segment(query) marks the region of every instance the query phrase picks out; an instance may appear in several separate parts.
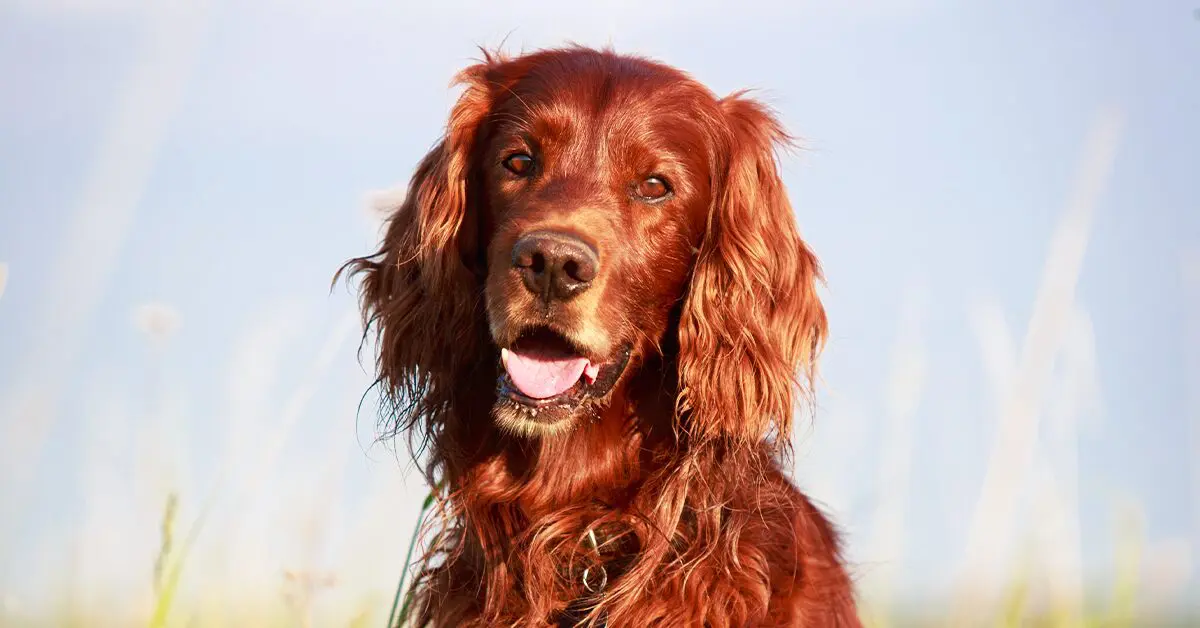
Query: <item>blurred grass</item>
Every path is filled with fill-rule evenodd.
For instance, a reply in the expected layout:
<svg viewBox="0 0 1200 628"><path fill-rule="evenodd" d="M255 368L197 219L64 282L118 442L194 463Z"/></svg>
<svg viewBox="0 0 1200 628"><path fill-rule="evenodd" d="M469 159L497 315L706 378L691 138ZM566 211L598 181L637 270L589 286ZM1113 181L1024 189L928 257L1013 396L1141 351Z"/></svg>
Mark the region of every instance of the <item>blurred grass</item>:
<svg viewBox="0 0 1200 628"><path fill-rule="evenodd" d="M0 611L0 626L13 628L130 626L207 628L221 626L254 626L264 628L307 626L343 626L354 628L386 625L388 615L385 601L364 596L362 604L327 610L319 616L312 616L306 599L303 614L298 616L295 595L288 591L288 584L304 583L301 589L311 592L311 582L324 580L311 574L286 572L277 599L264 599L259 609L249 612L199 605L179 606L179 586L188 562L188 549L203 523L203 516L196 521L183 544L176 544L179 497L170 493L161 513L159 553L147 568L155 593L153 606L146 620L138 620L135 613L118 611L120 617L89 615L66 596L57 609L43 616L18 615L7 609ZM972 625L1000 628L1018 627L1045 628L1131 628L1144 625L1166 628L1200 625L1200 617L1159 613L1139 614L1138 601L1144 542L1144 528L1138 509L1126 506L1117 509L1117 531L1114 541L1114 559L1117 568L1111 591L1097 591L1083 617L1075 617L1050 603L1035 609L1031 592L1036 563L1032 552L1024 552L1004 593L1002 603L987 614L981 614ZM925 609L881 608L872 604L868 590L861 611L868 628L902 628L944 625L948 616Z"/></svg>
<svg viewBox="0 0 1200 628"><path fill-rule="evenodd" d="M161 529L162 535L159 553L155 560L153 576L155 595L155 605L149 625L153 628L160 628L165 626L172 606L182 570L182 556L176 558L174 543L174 531L178 499L175 493L171 493L168 497L164 510Z"/></svg>

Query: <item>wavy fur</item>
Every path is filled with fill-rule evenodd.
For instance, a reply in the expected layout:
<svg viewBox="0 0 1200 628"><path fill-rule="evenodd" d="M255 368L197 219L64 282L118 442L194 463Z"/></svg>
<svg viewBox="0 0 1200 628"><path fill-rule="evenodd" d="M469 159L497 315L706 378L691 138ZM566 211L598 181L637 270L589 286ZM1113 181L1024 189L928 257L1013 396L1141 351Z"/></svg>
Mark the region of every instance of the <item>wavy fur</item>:
<svg viewBox="0 0 1200 628"><path fill-rule="evenodd" d="M741 93L719 100L678 70L643 59L576 47L507 58L490 54L457 77L466 88L452 112L444 138L421 162L376 254L352 260L343 268L360 277L365 328L376 338L378 380L390 434L405 433L430 482L446 482L426 569L417 579L419 624L433 626L601 625L615 626L859 626L850 581L843 567L833 526L784 475L793 411L811 395L818 354L826 333L825 313L815 292L820 273L816 258L801 239L777 168L775 151L789 139L769 111ZM568 429L538 438L504 431L490 418L497 401L498 330L521 303L504 275L505 233L522 225L518 208L554 193L552 208L608 206L606 214L563 213L560 224L586 223L606 260L642 255L613 273L575 322L598 344L621 335L633 342L633 358L612 393ZM649 214L595 182L612 170L567 169L576 153L562 152L560 179L536 196L498 184L491 161L506 129L537 133L542 119L583 121L578 127L617 146L622 137L696 161L676 179L676 214ZM598 596L588 592L579 574L602 565L611 577ZM608 235L596 225L635 225L656 219L653 232ZM618 135L656 117L665 124ZM583 134L561 150L583 150Z"/></svg>

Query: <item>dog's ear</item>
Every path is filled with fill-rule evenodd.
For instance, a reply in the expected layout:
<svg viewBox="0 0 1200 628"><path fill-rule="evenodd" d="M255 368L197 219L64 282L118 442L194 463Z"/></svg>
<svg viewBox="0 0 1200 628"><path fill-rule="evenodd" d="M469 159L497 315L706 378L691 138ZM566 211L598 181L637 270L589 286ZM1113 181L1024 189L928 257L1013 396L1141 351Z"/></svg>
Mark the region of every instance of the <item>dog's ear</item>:
<svg viewBox="0 0 1200 628"><path fill-rule="evenodd" d="M719 181L680 320L680 381L679 412L692 439L724 438L756 443L774 434L785 443L790 437L792 416L798 399L811 398L817 358L827 331L825 311L816 292L820 271L817 259L802 240L776 163L776 150L790 141L785 131L764 106L737 93L720 101L728 128L728 160L718 172Z"/></svg>
<svg viewBox="0 0 1200 628"><path fill-rule="evenodd" d="M478 258L479 185L475 182L477 145L490 107L490 93L485 81L493 60L489 57L486 62L466 68L454 81L466 87L453 107L443 139L422 159L409 184L406 197L388 219L381 247L372 255L351 260L339 271L361 276L360 296L364 322L364 337L373 330L377 353L377 379L386 400L394 406L395 430L411 427L411 423L447 403L451 385L469 365L464 362L481 354L480 340L483 321L478 270L471 267Z"/></svg>

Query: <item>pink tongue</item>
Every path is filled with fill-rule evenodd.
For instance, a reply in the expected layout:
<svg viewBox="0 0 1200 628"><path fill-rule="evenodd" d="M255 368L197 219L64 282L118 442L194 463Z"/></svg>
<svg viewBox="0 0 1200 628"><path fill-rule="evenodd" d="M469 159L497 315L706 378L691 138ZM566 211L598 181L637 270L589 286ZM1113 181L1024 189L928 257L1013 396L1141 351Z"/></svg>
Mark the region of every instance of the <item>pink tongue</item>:
<svg viewBox="0 0 1200 628"><path fill-rule="evenodd" d="M534 399L545 399L557 396L565 392L578 382L588 365L587 359L582 357L562 357L539 355L514 351L505 351L503 357L504 365L513 384L525 395Z"/></svg>

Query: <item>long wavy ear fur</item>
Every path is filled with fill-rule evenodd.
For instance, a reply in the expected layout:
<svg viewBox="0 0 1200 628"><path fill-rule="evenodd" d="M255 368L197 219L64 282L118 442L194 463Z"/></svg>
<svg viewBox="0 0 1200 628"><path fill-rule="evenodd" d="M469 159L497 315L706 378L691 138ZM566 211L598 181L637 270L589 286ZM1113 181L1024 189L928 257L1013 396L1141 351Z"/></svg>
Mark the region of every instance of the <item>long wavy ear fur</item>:
<svg viewBox="0 0 1200 628"><path fill-rule="evenodd" d="M381 246L373 255L350 260L338 271L361 276L360 296L364 322L364 340L373 330L377 349L377 380L385 406L391 404L385 420L391 421L384 435L389 437L424 420L425 435L431 433L450 402L451 386L481 353L482 290L469 265L477 256L476 191L471 181L477 139L491 103L485 79L493 58L488 56L485 62L465 69L454 81L466 87L452 111L444 137L422 160L410 182L406 198L390 217Z"/></svg>
<svg viewBox="0 0 1200 628"><path fill-rule="evenodd" d="M815 287L820 278L819 262L800 237L776 162L776 149L790 141L786 133L764 106L737 93L720 101L729 127L729 160L716 194L681 316L679 369L681 385L678 409L690 438L702 440L721 438L741 443L762 441L774 434L786 445L791 433L791 419L798 399L811 397L817 357L827 332L826 316Z"/></svg>

